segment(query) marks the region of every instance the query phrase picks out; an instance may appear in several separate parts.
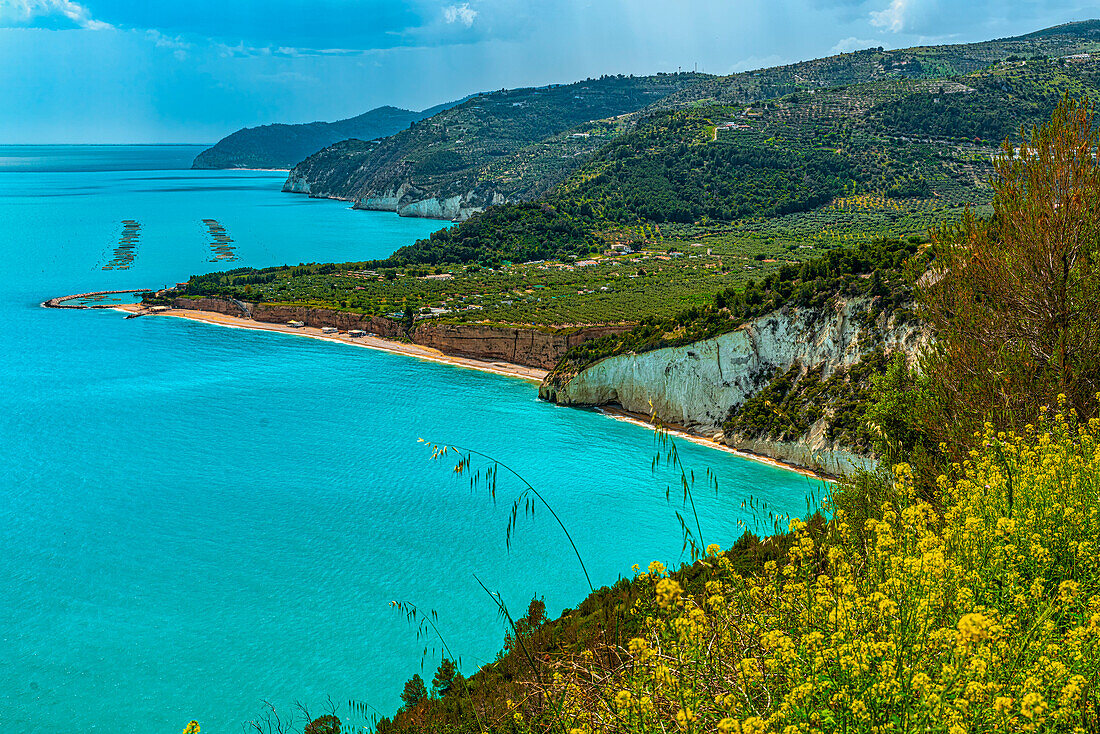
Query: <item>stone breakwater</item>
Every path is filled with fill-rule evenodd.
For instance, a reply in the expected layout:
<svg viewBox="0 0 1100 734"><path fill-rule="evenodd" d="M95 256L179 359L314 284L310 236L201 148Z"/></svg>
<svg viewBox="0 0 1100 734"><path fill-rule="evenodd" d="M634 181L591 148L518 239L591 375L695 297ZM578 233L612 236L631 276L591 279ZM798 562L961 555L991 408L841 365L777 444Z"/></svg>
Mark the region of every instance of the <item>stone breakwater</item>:
<svg viewBox="0 0 1100 734"><path fill-rule="evenodd" d="M72 304L67 301L121 294L139 294L150 293L150 289L126 289L124 290L110 290L82 293L52 298L42 303L42 307L51 308L82 309L97 309L114 308L118 304Z"/></svg>
<svg viewBox="0 0 1100 734"><path fill-rule="evenodd" d="M583 342L611 333L619 333L631 329L631 325L594 326L563 330L547 330L528 327L481 324L444 324L421 320L407 336L400 323L392 319L325 308L248 302L219 298L181 298L172 301L175 308L215 312L262 322L284 324L292 320L316 328L331 326L341 330L359 329L383 338L408 338L412 343L435 349L443 354L480 360L504 362L547 370L553 369L568 349Z"/></svg>

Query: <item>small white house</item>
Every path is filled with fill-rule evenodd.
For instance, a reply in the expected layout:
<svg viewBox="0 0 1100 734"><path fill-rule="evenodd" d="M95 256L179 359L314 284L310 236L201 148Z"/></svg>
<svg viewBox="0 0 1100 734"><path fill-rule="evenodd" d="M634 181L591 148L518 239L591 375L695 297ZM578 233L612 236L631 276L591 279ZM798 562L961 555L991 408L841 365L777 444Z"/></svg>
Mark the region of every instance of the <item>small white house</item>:
<svg viewBox="0 0 1100 734"><path fill-rule="evenodd" d="M300 328L305 326L304 322L295 320L287 321L287 326L294 328Z"/></svg>
<svg viewBox="0 0 1100 734"><path fill-rule="evenodd" d="M356 330L349 330L348 335L353 338L357 338L365 336L367 333L363 330L354 329Z"/></svg>
<svg viewBox="0 0 1100 734"><path fill-rule="evenodd" d="M334 334L338 331L336 327L330 326L325 326L320 330L325 334Z"/></svg>

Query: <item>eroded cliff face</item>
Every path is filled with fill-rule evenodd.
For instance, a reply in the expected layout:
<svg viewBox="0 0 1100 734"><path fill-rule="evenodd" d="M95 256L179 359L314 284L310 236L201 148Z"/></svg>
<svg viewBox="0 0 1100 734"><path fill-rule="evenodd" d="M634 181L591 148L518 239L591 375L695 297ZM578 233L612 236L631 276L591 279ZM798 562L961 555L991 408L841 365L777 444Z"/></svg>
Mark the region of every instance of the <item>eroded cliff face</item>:
<svg viewBox="0 0 1100 734"><path fill-rule="evenodd" d="M447 354L471 357L484 360L509 362L549 370L556 366L569 348L589 340L613 333L620 333L632 327L615 325L587 327L567 332L551 332L527 328L469 324L438 324L426 322L417 326L412 335L413 342L436 349Z"/></svg>
<svg viewBox="0 0 1100 734"><path fill-rule="evenodd" d="M515 198L493 187L476 183L476 178L462 175L417 176L414 167L402 158L390 156L372 144L354 140L348 140L329 147L302 161L290 170L282 188L284 192L305 194L315 198L328 198L353 202L353 208L366 210L395 212L400 216L462 221L490 206L507 203Z"/></svg>
<svg viewBox="0 0 1100 734"><path fill-rule="evenodd" d="M546 379L540 388L540 397L560 404L582 406L619 405L625 410L681 425L706 435L717 436L731 409L755 393L776 370L788 370L796 361L808 369L823 364L825 377L839 367L853 364L874 347L915 353L924 336L915 325L899 326L881 318L879 323L868 324L856 316L867 311L865 299L837 302L823 311L806 309L784 309L754 320L729 333L688 345L602 359L561 384ZM866 465L866 458L853 455L839 447L826 445L823 426L815 426L803 440L789 444L766 441L743 441L737 436L720 436L729 445L834 474L848 473L854 465Z"/></svg>
<svg viewBox="0 0 1100 734"><path fill-rule="evenodd" d="M311 194L311 186L309 182L304 176L297 174L292 170L288 176L288 178L283 187L284 192L292 193Z"/></svg>
<svg viewBox="0 0 1100 734"><path fill-rule="evenodd" d="M620 333L632 327L628 325L593 326L570 331L547 331L530 328L475 324L443 324L421 321L408 336L412 342L435 349L446 354L490 361L506 362L548 370L556 366L568 349L585 341L612 333ZM314 328L333 326L342 330L359 329L387 338L404 337L403 327L397 322L383 317L369 316L331 309L248 302L222 298L178 298L173 301L174 307L215 312L268 323L286 323L294 319Z"/></svg>
<svg viewBox="0 0 1100 734"><path fill-rule="evenodd" d="M219 298L178 298L173 301L173 307L215 312L238 317L247 318L266 323L286 323L293 320L300 321L307 326L318 328L331 325L341 330L360 329L384 337L397 337L403 333L400 325L393 320L375 316L370 316L331 309L248 302Z"/></svg>
<svg viewBox="0 0 1100 734"><path fill-rule="evenodd" d="M353 208L366 210L395 212L400 216L462 221L492 205L507 203L507 198L499 192L491 190L473 190L447 195L419 188L406 181L396 188L392 187L380 192L367 191L355 201ZM309 183L301 178L296 186L306 188L308 193Z"/></svg>

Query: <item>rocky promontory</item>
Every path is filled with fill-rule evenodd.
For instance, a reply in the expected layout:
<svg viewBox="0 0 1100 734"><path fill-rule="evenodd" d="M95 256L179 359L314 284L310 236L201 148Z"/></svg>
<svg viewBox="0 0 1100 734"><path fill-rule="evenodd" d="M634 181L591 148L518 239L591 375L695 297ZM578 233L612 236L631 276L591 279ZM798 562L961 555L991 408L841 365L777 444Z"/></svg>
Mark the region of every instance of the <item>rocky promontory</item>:
<svg viewBox="0 0 1100 734"><path fill-rule="evenodd" d="M772 441L724 434L722 427L734 406L739 406L760 390L772 375L801 363L807 370L820 368L825 378L837 369L858 363L871 349L915 353L925 336L916 324L876 323L865 318L867 299L838 300L824 309L785 308L748 322L732 332L691 344L607 357L571 376L553 373L540 386L540 397L558 404L580 406L612 406L685 427L700 434L718 438L728 445L834 475L848 474L854 467L866 465L867 459L827 441L823 419L798 441Z"/></svg>

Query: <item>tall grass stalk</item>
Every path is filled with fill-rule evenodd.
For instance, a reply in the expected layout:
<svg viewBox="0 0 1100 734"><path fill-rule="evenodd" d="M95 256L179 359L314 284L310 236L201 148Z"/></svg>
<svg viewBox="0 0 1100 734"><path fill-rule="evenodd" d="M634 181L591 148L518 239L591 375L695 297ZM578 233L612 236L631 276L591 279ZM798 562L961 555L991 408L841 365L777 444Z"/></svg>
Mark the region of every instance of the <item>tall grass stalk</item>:
<svg viewBox="0 0 1100 734"><path fill-rule="evenodd" d="M521 506L525 516L534 516L536 503L541 503L556 521L570 544L583 572L590 591L595 591L589 572L581 554L571 534L557 513L541 493L520 474L506 464L483 452L454 445L437 445L418 438L418 442L426 442L432 450L432 459L436 460L453 451L461 455L453 470L457 474L467 473L471 466L471 456L478 456L490 462L490 466L482 469L475 470L470 476L471 489L483 484L487 486L492 500L496 501L496 485L497 469L502 468L524 485L525 489L512 503L506 534L506 545L510 550L512 537L515 531Z"/></svg>
<svg viewBox="0 0 1100 734"><path fill-rule="evenodd" d="M447 657L461 667L461 658L454 655L438 627L436 621L438 614L434 609L425 614L412 602L395 600L390 602L391 607L406 615L406 619L416 626L416 633L418 641L425 635L425 624L429 626L439 640L444 652ZM480 731L485 731L468 686L465 676L459 675L464 692ZM427 648L424 653L426 656Z"/></svg>

